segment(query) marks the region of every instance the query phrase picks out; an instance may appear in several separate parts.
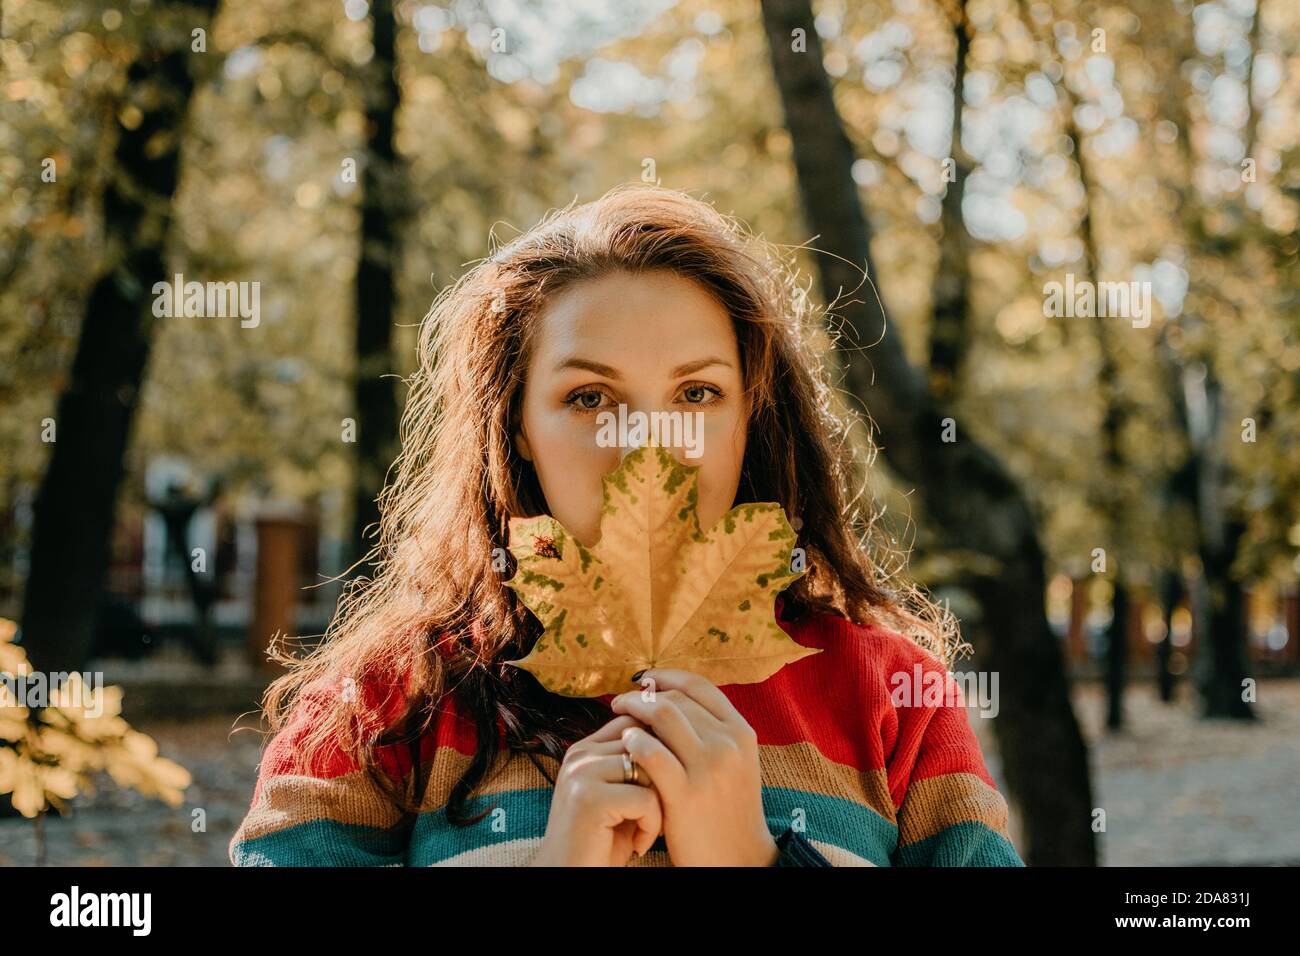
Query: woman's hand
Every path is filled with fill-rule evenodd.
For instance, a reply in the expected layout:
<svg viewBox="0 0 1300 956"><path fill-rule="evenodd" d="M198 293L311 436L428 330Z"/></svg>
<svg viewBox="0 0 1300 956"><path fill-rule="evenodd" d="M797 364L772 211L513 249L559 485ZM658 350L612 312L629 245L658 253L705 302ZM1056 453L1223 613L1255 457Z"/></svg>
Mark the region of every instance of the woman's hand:
<svg viewBox="0 0 1300 956"><path fill-rule="evenodd" d="M623 783L622 732L645 727L632 716L619 716L591 735L569 746L558 772L545 835L530 866L625 866L634 851L643 855L657 839L662 829L662 812L659 797L652 786Z"/></svg>
<svg viewBox="0 0 1300 956"><path fill-rule="evenodd" d="M663 806L663 830L670 858L675 866L771 866L780 854L763 812L757 734L721 691L703 676L679 669L661 668L644 671L641 681L653 680L653 691L631 691L614 697L610 705L616 713L634 716L654 733L636 725L621 730L623 745L652 780Z"/></svg>

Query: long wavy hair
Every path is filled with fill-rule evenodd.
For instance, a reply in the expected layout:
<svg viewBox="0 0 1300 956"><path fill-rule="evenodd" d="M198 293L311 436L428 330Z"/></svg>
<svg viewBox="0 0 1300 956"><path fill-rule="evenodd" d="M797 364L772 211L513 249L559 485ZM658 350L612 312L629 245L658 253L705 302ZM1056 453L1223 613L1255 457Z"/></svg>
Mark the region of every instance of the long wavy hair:
<svg viewBox="0 0 1300 956"><path fill-rule="evenodd" d="M809 570L782 594L784 617L795 620L816 610L903 633L949 666L962 646L951 615L900 576L903 558L877 523L881 513L865 489L875 447L859 436L830 381L833 340L825 315L815 310L785 254L704 202L678 191L628 182L590 203L554 210L529 230L496 250L437 296L419 331L418 361L400 425L401 448L392 481L379 496L381 518L371 577L350 583L323 640L302 658L275 652L290 669L270 685L263 704L273 732L287 724L305 689L349 676L406 684L397 708L382 720L373 712L359 720L357 695L328 694L296 756L306 766L326 747L342 747L409 816L418 810L421 797L418 739L429 730L444 695L454 695L457 712L473 720L477 741L472 761L450 792L446 816L458 824L473 822L465 804L504 750L540 755L562 759L567 746L612 718L599 700L567 698L544 691L531 674L501 662L526 656L542 629L505 582L516 570L507 547L509 518L544 514L547 508L535 472L514 446L531 337L547 300L568 286L616 271L668 270L698 283L723 305L734 320L750 417L737 502L777 501L793 519ZM377 747L410 745L417 765L409 781L397 782L378 765Z"/></svg>

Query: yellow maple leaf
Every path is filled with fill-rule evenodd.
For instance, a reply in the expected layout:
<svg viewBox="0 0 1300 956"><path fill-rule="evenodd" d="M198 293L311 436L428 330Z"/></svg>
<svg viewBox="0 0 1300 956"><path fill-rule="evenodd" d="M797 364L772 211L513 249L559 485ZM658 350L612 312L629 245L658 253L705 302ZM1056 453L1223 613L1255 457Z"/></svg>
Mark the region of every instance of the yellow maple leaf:
<svg viewBox="0 0 1300 956"><path fill-rule="evenodd" d="M660 446L633 450L612 473L604 476L600 540L588 549L551 516L510 520L510 550L519 563L516 575L507 583L546 628L527 657L507 662L532 672L549 691L572 697L595 697L633 689L632 673L651 667L680 668L699 673L717 685L761 682L787 664L820 651L797 644L778 626L774 612L775 596L806 572L790 570L796 535L778 503L747 503L733 508L703 534L696 514L698 468L684 466Z"/></svg>

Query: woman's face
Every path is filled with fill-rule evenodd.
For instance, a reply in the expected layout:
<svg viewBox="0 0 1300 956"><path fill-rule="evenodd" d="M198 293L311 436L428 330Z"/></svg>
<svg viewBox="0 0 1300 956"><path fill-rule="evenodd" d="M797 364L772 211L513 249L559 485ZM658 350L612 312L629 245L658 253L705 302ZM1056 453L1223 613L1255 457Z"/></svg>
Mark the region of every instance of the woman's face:
<svg viewBox="0 0 1300 956"><path fill-rule="evenodd" d="M629 437L638 418L656 413L678 412L659 421L681 423L676 435L682 447L667 448L685 465L699 467L697 516L704 531L734 505L744 456L747 418L738 345L730 315L703 287L670 271L659 270L638 274L621 271L568 286L547 303L539 317L527 368L519 427L514 437L519 454L533 463L551 515L588 547L598 541L603 475L613 471L636 444L609 445L609 437L622 435L616 424L600 427L625 404ZM675 433L663 427L659 444L669 447Z"/></svg>

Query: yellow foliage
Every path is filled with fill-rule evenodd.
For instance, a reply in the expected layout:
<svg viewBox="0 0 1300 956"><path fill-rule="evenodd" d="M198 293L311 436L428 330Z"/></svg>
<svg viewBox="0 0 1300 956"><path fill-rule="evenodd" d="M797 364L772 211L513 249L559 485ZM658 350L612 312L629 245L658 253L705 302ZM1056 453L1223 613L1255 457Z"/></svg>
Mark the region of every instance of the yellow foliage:
<svg viewBox="0 0 1300 956"><path fill-rule="evenodd" d="M159 755L154 739L133 729L120 717L122 694L121 687L86 688L75 671L60 687L53 689L50 704L33 716L27 708L19 706L0 684L0 794L10 794L15 810L32 819L51 806L60 810L77 794L93 792L92 775L99 770L107 773L117 784L178 807L183 800L183 791L192 781L187 769ZM13 676L31 673L23 648L11 643L17 627L11 622L0 618L0 672Z"/></svg>

